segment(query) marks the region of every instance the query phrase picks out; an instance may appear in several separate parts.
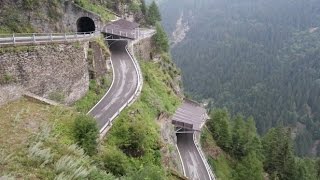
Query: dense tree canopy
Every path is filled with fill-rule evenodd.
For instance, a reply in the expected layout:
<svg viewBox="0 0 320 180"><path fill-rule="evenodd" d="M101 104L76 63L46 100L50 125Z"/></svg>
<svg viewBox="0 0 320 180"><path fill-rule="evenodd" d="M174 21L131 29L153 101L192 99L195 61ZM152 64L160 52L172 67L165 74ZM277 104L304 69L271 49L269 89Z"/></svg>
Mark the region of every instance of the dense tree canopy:
<svg viewBox="0 0 320 180"><path fill-rule="evenodd" d="M270 0L266 1L256 0L227 1L223 0L204 0L200 2L195 0L187 0L182 3L178 0L164 2L161 6L165 28L170 34L175 30L177 19L182 16L182 24L187 24L189 29L183 41L173 47L172 52L173 58L182 71L185 90L194 97L200 100L209 100L211 107L227 107L233 115L240 112L246 117L252 115L256 121L257 129L260 134L265 134L269 129L280 125L284 126L299 127L295 148L300 156L311 155L311 150L315 141L320 138L320 28L320 3L316 0Z"/></svg>

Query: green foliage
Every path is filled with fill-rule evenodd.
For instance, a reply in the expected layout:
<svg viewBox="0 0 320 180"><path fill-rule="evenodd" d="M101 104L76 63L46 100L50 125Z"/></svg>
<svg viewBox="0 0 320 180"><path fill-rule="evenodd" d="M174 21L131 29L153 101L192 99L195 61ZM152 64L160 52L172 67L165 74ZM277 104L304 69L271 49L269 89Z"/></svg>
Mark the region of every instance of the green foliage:
<svg viewBox="0 0 320 180"><path fill-rule="evenodd" d="M259 137L257 135L255 124L253 118L249 118L246 122L243 120L242 116L237 116L234 121L234 124L232 132L232 141L231 150L232 154L235 158L240 159L248 155L253 152L256 152L261 153L261 145ZM256 154L253 155L256 156Z"/></svg>
<svg viewBox="0 0 320 180"><path fill-rule="evenodd" d="M0 21L1 26L0 29L0 33L25 33L34 32L34 30L31 24L22 17L20 11L19 13L19 9L15 8L3 7L1 13L2 16L7 18L1 18Z"/></svg>
<svg viewBox="0 0 320 180"><path fill-rule="evenodd" d="M263 139L263 152L265 157L264 166L265 171L270 175L272 179L278 179L276 178L283 179L292 180L296 178L295 173L297 168L293 151L292 142L290 138L290 132L282 128L278 128L274 129L270 129L266 135Z"/></svg>
<svg viewBox="0 0 320 180"><path fill-rule="evenodd" d="M25 0L21 1L23 2L23 7L27 10L32 10L37 9L40 5L40 0Z"/></svg>
<svg viewBox="0 0 320 180"><path fill-rule="evenodd" d="M112 128L109 132L105 145L106 153L104 164L105 169L117 175L126 175L130 176L131 171L138 173L137 177L145 176L146 172L141 170L140 167L147 167L151 164L158 167L151 169L162 169L161 164L160 145L160 138L158 126L155 122L159 115L163 113L170 114L174 113L177 107L180 103L180 99L173 93L171 88L167 82L171 79L168 74L164 74L162 70L162 65L159 63L140 61L140 65L143 73L144 80L144 85L139 99L132 105L123 111L114 123ZM158 172L153 170L149 177L159 177L158 175L163 174L162 170Z"/></svg>
<svg viewBox="0 0 320 180"><path fill-rule="evenodd" d="M320 3L314 0L307 1L303 0L288 1L284 0L270 0L266 6L265 1L247 0L240 1L210 0L204 0L200 3L196 0L190 0L183 3L178 0L171 0L162 2L161 7L164 25L170 35L176 30L176 22L181 16L181 12L185 12L181 23L188 23L188 31L183 41L172 47L172 54L178 66L182 69L185 88L186 92L199 100L211 100L210 107L226 107L233 116L240 112L246 117L250 115L254 116L259 134L264 135L270 128L280 126L299 128L305 126L307 132L297 136L296 152L301 156L312 156L311 145L320 138L320 88L319 84L320 74L319 68L320 44L320 26ZM308 137L312 134L312 140ZM190 16L188 12L193 12Z"/></svg>
<svg viewBox="0 0 320 180"><path fill-rule="evenodd" d="M129 8L130 12L136 13L140 12L140 8L139 4L135 1L134 1L129 4Z"/></svg>
<svg viewBox="0 0 320 180"><path fill-rule="evenodd" d="M155 41L156 47L159 52L168 52L169 50L169 41L167 36L165 32L161 26L160 23L156 23L156 33L153 37L154 41Z"/></svg>
<svg viewBox="0 0 320 180"><path fill-rule="evenodd" d="M102 158L103 165L105 170L117 176L122 176L128 173L130 170L129 168L130 166L128 157L123 153L120 151L116 149L110 149L108 148L104 153L101 158Z"/></svg>
<svg viewBox="0 0 320 180"><path fill-rule="evenodd" d="M78 5L95 13L99 14L102 18L103 21L109 21L113 19L114 19L114 15L108 11L107 10L107 9L98 3L97 2L93 2L89 0L75 0L74 2Z"/></svg>
<svg viewBox="0 0 320 180"><path fill-rule="evenodd" d="M231 138L229 121L231 120L227 111L222 109L217 109L210 114L211 119L208 121L207 125L212 134L213 137L216 141L219 146L223 149L227 151L231 150L230 149Z"/></svg>
<svg viewBox="0 0 320 180"><path fill-rule="evenodd" d="M161 15L159 11L159 9L156 3L155 2L154 0L149 7L148 9L147 18L147 22L151 25L157 25L155 24L159 21L161 21Z"/></svg>
<svg viewBox="0 0 320 180"><path fill-rule="evenodd" d="M303 180L318 180L319 178L318 176L317 178L316 163L314 160L309 159L305 158L307 159L297 159L296 162L297 164L296 179Z"/></svg>
<svg viewBox="0 0 320 180"><path fill-rule="evenodd" d="M145 3L145 0L141 0L140 8L143 15L146 16L147 14L148 8Z"/></svg>
<svg viewBox="0 0 320 180"><path fill-rule="evenodd" d="M254 152L252 154L252 152L248 154L241 160L241 161L237 163L235 170L236 174L235 172L234 179L237 180L245 180L243 179L250 180L263 180L263 167L262 163Z"/></svg>
<svg viewBox="0 0 320 180"><path fill-rule="evenodd" d="M97 84L96 80L90 80L89 89L89 90L85 96L76 102L75 103L74 105L79 112L86 113L101 99L106 92L111 83L111 82L107 77L100 80L102 82L98 83Z"/></svg>
<svg viewBox="0 0 320 180"><path fill-rule="evenodd" d="M11 83L15 82L15 78L11 75L8 73L4 74L4 75L0 77L0 85L10 84Z"/></svg>
<svg viewBox="0 0 320 180"><path fill-rule="evenodd" d="M162 169L157 166L150 165L150 166L143 167L138 171L133 172L127 176L128 177L123 179L126 180L136 180L140 179L149 180L161 180L166 179L165 177L165 173Z"/></svg>
<svg viewBox="0 0 320 180"><path fill-rule="evenodd" d="M75 119L74 124L74 135L77 142L79 146L83 148L88 155L93 155L96 153L97 149L97 140L99 132L97 126L96 121L92 118L88 116L84 115L80 115Z"/></svg>
<svg viewBox="0 0 320 180"><path fill-rule="evenodd" d="M63 14L60 12L62 7L61 5L61 1L59 0L51 0L49 1L48 2L49 6L48 13L47 11L48 15L48 16L52 21L56 22L61 18Z"/></svg>

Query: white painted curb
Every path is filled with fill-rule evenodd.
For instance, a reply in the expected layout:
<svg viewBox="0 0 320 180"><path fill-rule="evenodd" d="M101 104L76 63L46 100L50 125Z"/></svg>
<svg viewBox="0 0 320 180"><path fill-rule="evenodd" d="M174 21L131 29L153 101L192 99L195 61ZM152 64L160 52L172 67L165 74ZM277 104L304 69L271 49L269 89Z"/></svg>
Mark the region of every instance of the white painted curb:
<svg viewBox="0 0 320 180"><path fill-rule="evenodd" d="M216 180L216 178L210 166L207 161L205 156L204 155L204 154L201 149L201 147L197 141L196 139L198 138L195 137L195 133L193 133L193 142L203 162L206 168L208 175L210 179L211 180Z"/></svg>
<svg viewBox="0 0 320 180"><path fill-rule="evenodd" d="M181 155L181 154L177 145L178 144L175 145L178 152L179 157L181 162L182 167L184 176L186 176L186 173L183 161Z"/></svg>
<svg viewBox="0 0 320 180"><path fill-rule="evenodd" d="M104 96L96 103L94 107L90 109L90 110L87 114L87 115L101 102L107 95L111 89L112 85L113 86L115 79L115 73L113 64L111 59L111 55L110 58L110 59L112 71L112 82L108 90Z"/></svg>

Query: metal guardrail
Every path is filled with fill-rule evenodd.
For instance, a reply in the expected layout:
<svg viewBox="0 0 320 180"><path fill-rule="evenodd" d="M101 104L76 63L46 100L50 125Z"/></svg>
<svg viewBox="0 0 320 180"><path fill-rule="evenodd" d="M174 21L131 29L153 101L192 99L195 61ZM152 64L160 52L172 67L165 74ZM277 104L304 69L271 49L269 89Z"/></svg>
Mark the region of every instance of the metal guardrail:
<svg viewBox="0 0 320 180"><path fill-rule="evenodd" d="M198 152L205 166L211 180L215 180L217 179L214 173L212 172L214 172L208 162L207 159L202 150L201 143L198 142L196 136L195 132L193 135L194 146L195 145Z"/></svg>
<svg viewBox="0 0 320 180"><path fill-rule="evenodd" d="M121 29L109 29L105 28L103 32L115 35L122 37L124 37L132 39L136 39L140 40L151 36L155 34L155 30L153 29L138 28L130 31L129 29L128 31Z"/></svg>
<svg viewBox="0 0 320 180"><path fill-rule="evenodd" d="M122 112L122 110L131 105L139 96L142 90L143 84L143 78L141 70L138 62L136 58L135 59L134 51L130 53L129 48L128 50L129 44L125 47L126 49L126 51L130 57L135 67L137 75L138 75L138 83L135 92L132 97L130 97L128 101L120 108L119 109L109 120L100 130L100 138L102 138L107 132L111 127L113 122L118 115ZM140 35L139 39L136 40L131 43L132 48L134 47L132 46L136 43L144 38L152 36L155 32L151 32L153 33L143 36L143 38ZM109 90L111 88L110 86ZM106 95L108 93L107 91Z"/></svg>
<svg viewBox="0 0 320 180"><path fill-rule="evenodd" d="M90 39L99 35L100 35L100 31L96 31L92 32L87 32L79 33L81 32L71 33L25 33L5 34L0 34L0 45L14 45L29 44L33 44L51 42L64 42L82 40L86 39Z"/></svg>

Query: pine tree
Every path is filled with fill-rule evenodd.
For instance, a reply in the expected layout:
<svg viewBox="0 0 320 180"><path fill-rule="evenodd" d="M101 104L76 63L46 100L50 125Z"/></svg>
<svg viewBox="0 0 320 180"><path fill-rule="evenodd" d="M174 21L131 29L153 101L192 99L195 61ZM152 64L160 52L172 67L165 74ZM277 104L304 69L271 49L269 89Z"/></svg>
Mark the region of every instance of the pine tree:
<svg viewBox="0 0 320 180"><path fill-rule="evenodd" d="M277 179L277 178L285 180L291 180L295 179L295 171L297 170L296 166L295 157L293 152L292 141L290 137L290 132L282 128L277 128L275 129L270 129L266 135L263 140L263 146L265 159L264 164L264 168L267 173L271 176L271 179Z"/></svg>
<svg viewBox="0 0 320 180"><path fill-rule="evenodd" d="M159 21L161 21L161 15L158 7L156 3L154 2L156 1L153 1L148 9L148 14L146 15L148 15L147 19L149 24L152 25L157 25L155 24Z"/></svg>
<svg viewBox="0 0 320 180"><path fill-rule="evenodd" d="M227 111L222 109L218 109L214 111L213 111L211 115L211 119L208 122L208 127L211 132L213 137L216 141L219 146L226 151L229 151L230 149L231 135L230 131L229 118L230 120L229 115Z"/></svg>
<svg viewBox="0 0 320 180"><path fill-rule="evenodd" d="M262 180L263 178L263 167L262 163L254 152L251 152L246 156L239 162L238 163L235 170L236 170L236 172L235 179L238 180Z"/></svg>
<svg viewBox="0 0 320 180"><path fill-rule="evenodd" d="M158 50L158 51L163 52L168 52L169 50L169 43L168 38L165 31L163 29L161 25L159 24L161 23L156 23L156 33L154 37L154 39L156 46Z"/></svg>
<svg viewBox="0 0 320 180"><path fill-rule="evenodd" d="M141 11L144 16L147 14L147 10L148 10L145 3L145 0L141 0L141 4L140 7Z"/></svg>

